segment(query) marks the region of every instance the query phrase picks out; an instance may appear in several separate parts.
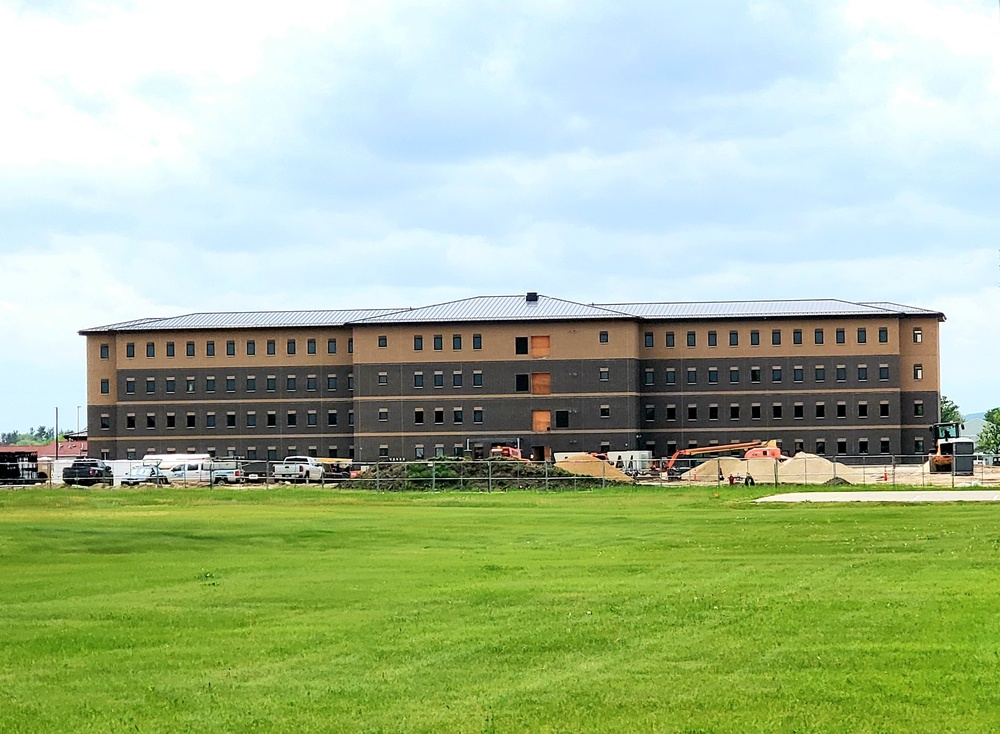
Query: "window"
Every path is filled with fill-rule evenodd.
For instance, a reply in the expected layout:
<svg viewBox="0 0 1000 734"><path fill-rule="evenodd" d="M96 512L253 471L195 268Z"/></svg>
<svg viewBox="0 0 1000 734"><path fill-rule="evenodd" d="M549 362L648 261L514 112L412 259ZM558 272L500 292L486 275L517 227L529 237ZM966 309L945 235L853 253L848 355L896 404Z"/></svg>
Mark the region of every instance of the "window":
<svg viewBox="0 0 1000 734"><path fill-rule="evenodd" d="M889 379L889 365L879 365L879 380L884 381Z"/></svg>
<svg viewBox="0 0 1000 734"><path fill-rule="evenodd" d="M433 374L433 386L436 388L442 388L444 384L444 379L443 372L438 371Z"/></svg>
<svg viewBox="0 0 1000 734"><path fill-rule="evenodd" d="M923 401L914 401L913 408L913 413L914 417L924 417L924 406Z"/></svg>
<svg viewBox="0 0 1000 734"><path fill-rule="evenodd" d="M693 331L688 331L686 337L686 343L688 347L696 347L696 333Z"/></svg>
<svg viewBox="0 0 1000 734"><path fill-rule="evenodd" d="M644 385L648 386L652 386L655 382L654 371L653 369L644 369Z"/></svg>
<svg viewBox="0 0 1000 734"><path fill-rule="evenodd" d="M772 418L778 420L782 419L783 415L783 411L782 404L778 403L774 403L772 406Z"/></svg>
<svg viewBox="0 0 1000 734"><path fill-rule="evenodd" d="M226 392L236 392L236 379L234 376L226 377Z"/></svg>
<svg viewBox="0 0 1000 734"><path fill-rule="evenodd" d="M433 336L433 348L435 351L439 351L443 350L443 336L439 334Z"/></svg>
<svg viewBox="0 0 1000 734"><path fill-rule="evenodd" d="M719 379L718 376L718 369L715 367L710 367L708 370L708 380L709 384L717 384Z"/></svg>
<svg viewBox="0 0 1000 734"><path fill-rule="evenodd" d="M865 327L857 327L857 344L863 344L867 343L867 332Z"/></svg>
<svg viewBox="0 0 1000 734"><path fill-rule="evenodd" d="M155 378L146 378L146 393L151 394L155 393Z"/></svg>
<svg viewBox="0 0 1000 734"><path fill-rule="evenodd" d="M569 410L557 410L555 413L555 426L557 429L562 428L569 428Z"/></svg>
<svg viewBox="0 0 1000 734"><path fill-rule="evenodd" d="M859 365L857 369L857 376L859 381L867 381L868 377L868 370L866 365Z"/></svg>
<svg viewBox="0 0 1000 734"><path fill-rule="evenodd" d="M655 420L655 406L651 405L645 405L644 408L644 421L650 422Z"/></svg>
<svg viewBox="0 0 1000 734"><path fill-rule="evenodd" d="M348 353L351 354L355 351L354 350L353 337L349 337L348 340Z"/></svg>
<svg viewBox="0 0 1000 734"><path fill-rule="evenodd" d="M276 427L277 421L276 412L272 411L268 411L266 419L266 423L268 427Z"/></svg>
<svg viewBox="0 0 1000 734"><path fill-rule="evenodd" d="M751 330L750 335L750 342L751 346L760 346L760 335L758 330Z"/></svg>
<svg viewBox="0 0 1000 734"><path fill-rule="evenodd" d="M100 390L101 394L110 394L110 383L109 379L101 379L100 384Z"/></svg>
<svg viewBox="0 0 1000 734"><path fill-rule="evenodd" d="M337 376L333 374L327 376L327 391L336 391L337 387Z"/></svg>
<svg viewBox="0 0 1000 734"><path fill-rule="evenodd" d="M842 402L838 402L836 406L836 417L839 419L847 417L847 408L846 403Z"/></svg>
<svg viewBox="0 0 1000 734"><path fill-rule="evenodd" d="M102 414L100 417L100 428L103 430L110 430L110 414Z"/></svg>
<svg viewBox="0 0 1000 734"><path fill-rule="evenodd" d="M606 331L599 331L599 344L605 344L609 343L609 333Z"/></svg>
<svg viewBox="0 0 1000 734"><path fill-rule="evenodd" d="M717 404L710 404L708 410L708 420L718 420L719 416L719 410Z"/></svg>
<svg viewBox="0 0 1000 734"><path fill-rule="evenodd" d="M803 342L802 329L793 329L793 345L801 345Z"/></svg>
<svg viewBox="0 0 1000 734"><path fill-rule="evenodd" d="M473 422L479 424L483 423L483 409L478 407L473 409Z"/></svg>
<svg viewBox="0 0 1000 734"><path fill-rule="evenodd" d="M825 382L825 367L822 365L816 365L814 373L814 378L816 382Z"/></svg>
<svg viewBox="0 0 1000 734"><path fill-rule="evenodd" d="M708 331L708 346L713 347L717 346L717 331Z"/></svg>
<svg viewBox="0 0 1000 734"><path fill-rule="evenodd" d="M128 414L126 417L126 429L135 429L136 425L135 414Z"/></svg>
<svg viewBox="0 0 1000 734"><path fill-rule="evenodd" d="M327 354L337 354L337 342L336 338L328 338L327 343Z"/></svg>
<svg viewBox="0 0 1000 734"><path fill-rule="evenodd" d="M687 407L687 420L693 421L698 419L698 410L696 404L689 404Z"/></svg>
<svg viewBox="0 0 1000 734"><path fill-rule="evenodd" d="M824 439L817 439L815 443L815 453L818 455L825 455L825 450L826 445Z"/></svg>
<svg viewBox="0 0 1000 734"><path fill-rule="evenodd" d="M674 385L676 382L676 372L674 368L667 368L665 374L666 384L670 385Z"/></svg>
<svg viewBox="0 0 1000 734"><path fill-rule="evenodd" d="M191 413L186 413L186 427L191 429L196 427L196 418L195 414Z"/></svg>
<svg viewBox="0 0 1000 734"><path fill-rule="evenodd" d="M912 331L912 337L913 343L922 343L922 328L918 327L914 327Z"/></svg>
<svg viewBox="0 0 1000 734"><path fill-rule="evenodd" d="M845 344L846 340L845 329L841 328L837 328L835 334L837 344Z"/></svg>
<svg viewBox="0 0 1000 734"><path fill-rule="evenodd" d="M186 393L191 394L195 392L195 377L186 377Z"/></svg>
<svg viewBox="0 0 1000 734"><path fill-rule="evenodd" d="M795 403L793 406L793 419L804 419L804 404L800 403Z"/></svg>
<svg viewBox="0 0 1000 734"><path fill-rule="evenodd" d="M104 343L100 345L100 359L105 360L109 360L109 344Z"/></svg>
<svg viewBox="0 0 1000 734"><path fill-rule="evenodd" d="M318 386L317 376L313 375L309 375L307 378L307 385L306 389L310 391L316 391Z"/></svg>
<svg viewBox="0 0 1000 734"><path fill-rule="evenodd" d="M750 372L750 379L751 383L761 383L761 369L758 367L751 367Z"/></svg>
<svg viewBox="0 0 1000 734"><path fill-rule="evenodd" d="M528 337L515 337L515 354L521 355L522 354L528 354Z"/></svg>
<svg viewBox="0 0 1000 734"><path fill-rule="evenodd" d="M268 375L266 378L266 391L272 392L276 390L276 376L272 375Z"/></svg>
<svg viewBox="0 0 1000 734"><path fill-rule="evenodd" d="M354 380L353 373L349 373L347 376L347 388L350 392L354 390Z"/></svg>
<svg viewBox="0 0 1000 734"><path fill-rule="evenodd" d="M147 429L152 429L156 427L156 421L155 414L147 414L146 419L146 425Z"/></svg>
<svg viewBox="0 0 1000 734"><path fill-rule="evenodd" d="M515 374L515 392L528 392L530 388L529 374Z"/></svg>
<svg viewBox="0 0 1000 734"><path fill-rule="evenodd" d="M297 388L297 380L295 375L288 375L286 378L286 391L295 391Z"/></svg>
<svg viewBox="0 0 1000 734"><path fill-rule="evenodd" d="M668 331L665 335L665 344L667 348L673 348L675 345L675 337L674 332Z"/></svg>
<svg viewBox="0 0 1000 734"><path fill-rule="evenodd" d="M551 394L551 373L532 373L530 377L531 393L538 395L546 395Z"/></svg>
<svg viewBox="0 0 1000 734"><path fill-rule="evenodd" d="M474 350L482 350L482 335L477 333L472 335L472 346Z"/></svg>
<svg viewBox="0 0 1000 734"><path fill-rule="evenodd" d="M888 327L880 327L878 330L878 339L879 343L888 343Z"/></svg>
<svg viewBox="0 0 1000 734"><path fill-rule="evenodd" d="M296 355L296 339L287 339L286 346L286 353L289 355Z"/></svg>
<svg viewBox="0 0 1000 734"><path fill-rule="evenodd" d="M605 367L601 367L599 370L599 381L609 381L610 375L609 368Z"/></svg>
<svg viewBox="0 0 1000 734"><path fill-rule="evenodd" d="M549 356L550 352L550 337L547 335L530 336L530 353L532 358L544 358Z"/></svg>
<svg viewBox="0 0 1000 734"><path fill-rule="evenodd" d="M216 425L216 418L215 413L208 413L206 416L206 428L214 428Z"/></svg>
<svg viewBox="0 0 1000 734"><path fill-rule="evenodd" d="M214 341L206 341L206 355L211 357L215 357L215 345Z"/></svg>
<svg viewBox="0 0 1000 734"><path fill-rule="evenodd" d="M842 382L846 381L846 365L837 365L835 370L837 382Z"/></svg>
<svg viewBox="0 0 1000 734"><path fill-rule="evenodd" d="M463 409L459 408L453 408L453 424L462 424L464 419ZM559 412L557 412L557 425L558 423L558 418Z"/></svg>
<svg viewBox="0 0 1000 734"><path fill-rule="evenodd" d="M272 356L276 355L276 340L272 339L268 339L266 342L266 353L268 356Z"/></svg>
<svg viewBox="0 0 1000 734"><path fill-rule="evenodd" d="M881 401L879 407L879 418L888 418L890 415L890 407L888 401Z"/></svg>
<svg viewBox="0 0 1000 734"><path fill-rule="evenodd" d="M176 378L172 377L167 377L165 380L165 391L170 394L175 393L176 389Z"/></svg>
<svg viewBox="0 0 1000 734"><path fill-rule="evenodd" d="M377 384L380 386L387 386L388 382L388 376L386 372L379 372L377 378Z"/></svg>
<svg viewBox="0 0 1000 734"><path fill-rule="evenodd" d="M286 422L287 426L292 427L297 426L297 415L296 411L288 411L286 417Z"/></svg>
<svg viewBox="0 0 1000 734"><path fill-rule="evenodd" d="M824 344L824 331L821 327L814 330L814 343L818 345Z"/></svg>
<svg viewBox="0 0 1000 734"><path fill-rule="evenodd" d="M817 402L815 405L815 417L819 419L825 418L825 403L821 402Z"/></svg>
<svg viewBox="0 0 1000 734"><path fill-rule="evenodd" d="M453 372L453 387L463 387L463 376L462 372Z"/></svg>
<svg viewBox="0 0 1000 734"><path fill-rule="evenodd" d="M880 454L887 454L891 452L891 447L889 438L884 437L880 439Z"/></svg>
<svg viewBox="0 0 1000 734"><path fill-rule="evenodd" d="M249 428L255 428L257 424L257 420L256 413L251 411L246 414L246 426Z"/></svg>
<svg viewBox="0 0 1000 734"><path fill-rule="evenodd" d="M379 335L377 338L377 344L378 348L387 348L387 335Z"/></svg>
<svg viewBox="0 0 1000 734"><path fill-rule="evenodd" d="M424 388L424 376L422 372L415 372L413 378L413 383L415 388Z"/></svg>
<svg viewBox="0 0 1000 734"><path fill-rule="evenodd" d="M740 382L740 373L739 368L735 367L731 367L729 370L729 382L735 384Z"/></svg>
<svg viewBox="0 0 1000 734"><path fill-rule="evenodd" d="M753 403L751 406L751 420L760 420L762 415L761 410L761 405L758 403Z"/></svg>
<svg viewBox="0 0 1000 734"><path fill-rule="evenodd" d="M729 346L738 346L739 342L739 333L735 330L731 330L729 333Z"/></svg>
<svg viewBox="0 0 1000 734"><path fill-rule="evenodd" d="M413 335L413 347L414 351L423 351L423 339L422 335Z"/></svg>
<svg viewBox="0 0 1000 734"><path fill-rule="evenodd" d="M338 422L338 412L335 410L329 410L327 417L327 426L337 426Z"/></svg>
<svg viewBox="0 0 1000 734"><path fill-rule="evenodd" d="M666 421L676 421L677 415L676 405L668 404L666 407Z"/></svg>
<svg viewBox="0 0 1000 734"><path fill-rule="evenodd" d="M697 384L697 372L696 368L687 368L687 384Z"/></svg>
<svg viewBox="0 0 1000 734"><path fill-rule="evenodd" d="M868 406L866 402L863 401L858 403L858 418L868 418Z"/></svg>
<svg viewBox="0 0 1000 734"><path fill-rule="evenodd" d="M644 337L644 347L648 348L652 348L654 345L654 336L653 332L645 332Z"/></svg>
<svg viewBox="0 0 1000 734"><path fill-rule="evenodd" d="M434 410L434 423L439 425L444 423L444 410L439 408Z"/></svg>
<svg viewBox="0 0 1000 734"><path fill-rule="evenodd" d="M779 366L773 366L772 369L772 382L778 383L782 381L782 368Z"/></svg>
<svg viewBox="0 0 1000 734"><path fill-rule="evenodd" d="M424 411L422 408L414 409L414 425L424 425Z"/></svg>
<svg viewBox="0 0 1000 734"><path fill-rule="evenodd" d="M236 349L234 340L227 340L226 345L226 352L227 356L235 356Z"/></svg>
<svg viewBox="0 0 1000 734"><path fill-rule="evenodd" d="M600 418L610 418L610 405L601 405L599 409L599 414Z"/></svg>
<svg viewBox="0 0 1000 734"><path fill-rule="evenodd" d="M913 367L913 380L922 380L923 376L923 370L921 364L915 364Z"/></svg>
<svg viewBox="0 0 1000 734"><path fill-rule="evenodd" d="M924 454L924 439L921 437L915 437L914 440L914 454Z"/></svg>
<svg viewBox="0 0 1000 734"><path fill-rule="evenodd" d="M804 368L801 366L794 366L793 369L793 382L804 382Z"/></svg>
<svg viewBox="0 0 1000 734"><path fill-rule="evenodd" d="M317 346L315 338L307 339L307 354L311 355L315 355L317 352Z"/></svg>
<svg viewBox="0 0 1000 734"><path fill-rule="evenodd" d="M126 378L125 385L125 390L127 394L135 394L135 382L134 378Z"/></svg>
<svg viewBox="0 0 1000 734"><path fill-rule="evenodd" d="M837 453L844 456L847 452L847 439L838 439L837 444Z"/></svg>
<svg viewBox="0 0 1000 734"><path fill-rule="evenodd" d="M226 418L226 424L227 428L236 428L236 414L232 412L228 412Z"/></svg>
<svg viewBox="0 0 1000 734"><path fill-rule="evenodd" d="M781 345L781 329L772 329L772 345L777 346Z"/></svg>
<svg viewBox="0 0 1000 734"><path fill-rule="evenodd" d="M126 345L126 357L131 358L135 358L135 344L132 342L128 342Z"/></svg>
<svg viewBox="0 0 1000 734"><path fill-rule="evenodd" d="M250 339L246 341L246 352L247 356L255 356L256 352L256 347L255 340Z"/></svg>
<svg viewBox="0 0 1000 734"><path fill-rule="evenodd" d="M389 412L387 408L379 408L377 415L379 421L384 422L388 421L389 417Z"/></svg>

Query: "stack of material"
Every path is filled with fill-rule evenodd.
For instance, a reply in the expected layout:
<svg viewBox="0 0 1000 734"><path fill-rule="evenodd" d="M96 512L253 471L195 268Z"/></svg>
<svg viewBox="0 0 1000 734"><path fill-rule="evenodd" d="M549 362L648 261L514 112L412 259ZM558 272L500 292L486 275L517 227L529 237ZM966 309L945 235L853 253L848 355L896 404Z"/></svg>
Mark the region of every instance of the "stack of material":
<svg viewBox="0 0 1000 734"><path fill-rule="evenodd" d="M800 452L779 467L779 480L783 484L864 484L864 476L858 469L838 462L833 462L814 454Z"/></svg>
<svg viewBox="0 0 1000 734"><path fill-rule="evenodd" d="M681 475L683 481L718 482L721 473L722 482L727 483L731 474L741 483L749 475L758 483L775 483L777 460L770 458L761 458L743 459L732 457L722 457L708 460Z"/></svg>
<svg viewBox="0 0 1000 734"><path fill-rule="evenodd" d="M603 460L588 454L579 454L567 458L556 463L556 467L571 473L617 481L631 482L631 477L607 462Z"/></svg>

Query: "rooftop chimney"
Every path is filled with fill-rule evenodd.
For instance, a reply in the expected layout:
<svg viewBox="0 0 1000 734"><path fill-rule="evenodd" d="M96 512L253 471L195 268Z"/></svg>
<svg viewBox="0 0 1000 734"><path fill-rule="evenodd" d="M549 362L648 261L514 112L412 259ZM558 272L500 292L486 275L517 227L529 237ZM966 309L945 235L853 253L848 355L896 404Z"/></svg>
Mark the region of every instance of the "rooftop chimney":
<svg viewBox="0 0 1000 734"><path fill-rule="evenodd" d="M538 302L538 292L528 292L526 295L526 302Z"/></svg>

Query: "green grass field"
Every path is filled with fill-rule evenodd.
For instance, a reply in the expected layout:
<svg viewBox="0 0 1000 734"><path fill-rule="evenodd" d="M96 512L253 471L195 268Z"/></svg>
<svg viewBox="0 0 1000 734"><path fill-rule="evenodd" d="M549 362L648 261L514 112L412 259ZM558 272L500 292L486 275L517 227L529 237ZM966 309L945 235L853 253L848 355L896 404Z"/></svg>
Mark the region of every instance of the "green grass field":
<svg viewBox="0 0 1000 734"><path fill-rule="evenodd" d="M742 488L724 488L716 499L709 490L650 489L560 493L382 494L296 488L279 490L26 490L0 492L0 732L19 732L597 731L730 732L988 732L1000 727L1000 505L843 506L755 506Z"/></svg>

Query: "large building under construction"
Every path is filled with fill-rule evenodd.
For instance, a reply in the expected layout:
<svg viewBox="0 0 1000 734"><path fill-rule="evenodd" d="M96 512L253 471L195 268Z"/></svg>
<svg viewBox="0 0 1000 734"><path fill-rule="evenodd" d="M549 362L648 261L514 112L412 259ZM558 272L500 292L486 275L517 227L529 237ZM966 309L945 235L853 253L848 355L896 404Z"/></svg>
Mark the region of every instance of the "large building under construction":
<svg viewBox="0 0 1000 734"><path fill-rule="evenodd" d="M449 455L481 456L498 443L519 445L525 455L539 460L556 452L648 449L655 456L671 455L676 449L777 438L785 451L847 456L922 454L939 411L939 326L943 313L891 303L855 303L837 300L583 304L530 293L516 296L485 296L416 308L191 314L168 318L148 318L81 330L87 341L88 423L91 455L117 460L178 451L273 460L296 454L350 458L359 463Z"/></svg>

